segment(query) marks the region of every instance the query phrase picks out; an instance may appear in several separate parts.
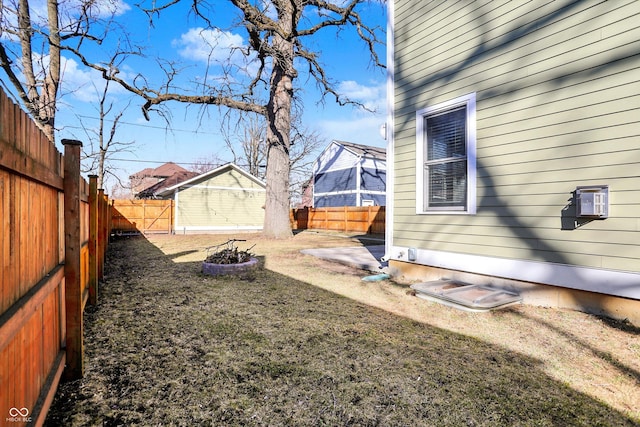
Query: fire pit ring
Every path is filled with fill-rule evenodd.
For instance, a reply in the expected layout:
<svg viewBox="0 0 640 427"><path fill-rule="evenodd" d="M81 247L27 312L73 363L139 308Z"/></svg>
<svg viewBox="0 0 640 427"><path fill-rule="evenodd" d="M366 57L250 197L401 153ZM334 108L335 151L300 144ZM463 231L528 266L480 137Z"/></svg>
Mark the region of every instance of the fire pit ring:
<svg viewBox="0 0 640 427"><path fill-rule="evenodd" d="M214 276L223 275L238 274L253 270L258 267L259 263L258 259L252 257L249 261L241 263L229 264L222 264L203 262L202 266L202 270L203 274Z"/></svg>

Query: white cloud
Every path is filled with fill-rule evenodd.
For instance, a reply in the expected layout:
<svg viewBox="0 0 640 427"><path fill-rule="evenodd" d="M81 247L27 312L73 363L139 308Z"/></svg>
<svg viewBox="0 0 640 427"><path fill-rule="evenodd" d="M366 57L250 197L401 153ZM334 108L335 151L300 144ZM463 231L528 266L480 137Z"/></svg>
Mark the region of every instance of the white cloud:
<svg viewBox="0 0 640 427"><path fill-rule="evenodd" d="M320 120L316 124L320 132L329 140L340 140L367 145L385 147L385 142L380 133L380 128L384 123L385 119L383 116L371 114L366 115L354 114L351 117L346 113L343 118ZM349 107L342 107L346 110Z"/></svg>
<svg viewBox="0 0 640 427"><path fill-rule="evenodd" d="M73 59L61 57L61 92L63 96L71 96L78 101L90 103L98 103L106 82L98 71L83 66ZM109 95L124 94L129 94L119 84L112 82L109 86ZM127 78L122 71L120 77Z"/></svg>
<svg viewBox="0 0 640 427"><path fill-rule="evenodd" d="M89 4L90 15L94 18L107 18L111 16L120 16L132 9L128 4L121 0L97 0L89 3L85 0L69 0L67 1L60 2L60 7L71 16L74 16L74 11L79 10Z"/></svg>
<svg viewBox="0 0 640 427"><path fill-rule="evenodd" d="M63 94L69 94L78 100L84 102L92 102L97 101L98 97L96 86L103 85L101 76L95 71L81 68L75 60L63 57L61 67L61 88Z"/></svg>
<svg viewBox="0 0 640 427"><path fill-rule="evenodd" d="M192 28L187 32L181 35L180 38L173 41L173 46L179 49L179 53L182 57L194 60L206 62L223 62L242 54L236 50L245 47L243 38L239 35L217 29Z"/></svg>
<svg viewBox="0 0 640 427"><path fill-rule="evenodd" d="M369 84L363 84L353 81L344 81L337 86L337 91L343 96L363 104L367 109L346 106L338 107L333 104L326 104L322 110L315 110L307 109L305 115L306 120L313 122L315 127L329 140L338 139L373 146L384 147L386 143L380 133L380 128L386 120L386 86L384 82L373 81Z"/></svg>
<svg viewBox="0 0 640 427"><path fill-rule="evenodd" d="M75 28L79 16L78 11L86 9L91 19L115 17L123 15L132 8L123 0L97 0L89 2L86 0L62 0L58 2L60 24L63 32L69 28ZM31 17L35 24L46 27L48 21L47 2L44 0L33 0L29 2Z"/></svg>
<svg viewBox="0 0 640 427"><path fill-rule="evenodd" d="M338 86L337 91L344 97L363 104L366 109L377 112L384 111L386 104L386 83L374 82L369 86L360 84L351 80L341 82Z"/></svg>

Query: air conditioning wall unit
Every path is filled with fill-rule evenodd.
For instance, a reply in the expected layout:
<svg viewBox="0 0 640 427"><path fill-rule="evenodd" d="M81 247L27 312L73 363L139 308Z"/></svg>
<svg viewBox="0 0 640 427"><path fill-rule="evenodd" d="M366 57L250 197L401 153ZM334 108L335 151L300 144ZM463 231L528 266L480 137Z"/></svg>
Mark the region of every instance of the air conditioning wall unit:
<svg viewBox="0 0 640 427"><path fill-rule="evenodd" d="M576 217L580 218L603 219L607 218L609 215L609 187L606 185L602 185L598 186L581 186L577 187L575 192L576 196Z"/></svg>

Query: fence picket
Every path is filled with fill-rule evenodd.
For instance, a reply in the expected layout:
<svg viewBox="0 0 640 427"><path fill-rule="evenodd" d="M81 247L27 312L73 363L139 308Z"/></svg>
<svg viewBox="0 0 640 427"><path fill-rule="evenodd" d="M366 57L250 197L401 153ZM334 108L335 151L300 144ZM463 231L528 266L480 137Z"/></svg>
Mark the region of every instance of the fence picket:
<svg viewBox="0 0 640 427"><path fill-rule="evenodd" d="M73 352L67 376L79 373L72 369L85 358L81 346L73 345L83 324L67 326L67 320L82 319L82 313L70 298L79 299L81 309L84 296L82 290L88 290L89 263L105 258L107 232L98 237L98 253L89 253L89 231L91 211L88 205L91 189L79 175L79 149L70 156L63 156L21 109L10 100L0 88L0 417L7 417L11 408L27 408L34 425L42 425L68 360L65 350ZM76 279L65 279L65 269L68 265L76 267ZM65 242L65 231L73 230L73 242ZM79 292L65 292L65 285L74 286ZM72 177L75 185L65 193L65 188ZM65 216L73 218L65 227ZM107 211L99 211L98 215L104 216Z"/></svg>
<svg viewBox="0 0 640 427"><path fill-rule="evenodd" d="M342 207L308 208L292 209L290 217L292 228L297 229L322 229L346 232L358 232L370 234L385 234L385 206L357 207L347 206Z"/></svg>

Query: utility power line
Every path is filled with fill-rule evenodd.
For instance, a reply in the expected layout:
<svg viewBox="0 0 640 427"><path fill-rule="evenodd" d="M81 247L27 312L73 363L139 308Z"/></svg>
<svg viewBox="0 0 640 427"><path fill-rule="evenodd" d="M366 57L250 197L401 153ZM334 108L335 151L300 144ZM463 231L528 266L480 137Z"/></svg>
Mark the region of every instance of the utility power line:
<svg viewBox="0 0 640 427"><path fill-rule="evenodd" d="M178 132L198 134L205 135L219 135L219 133L211 132L205 132L197 130L178 129L172 128L168 126L158 126L122 121L117 122L124 125L146 128L163 130L171 132ZM101 120L97 117L94 117L83 115L77 115L77 117L94 120ZM76 129L83 129L83 127L77 126L66 125L65 127ZM105 121L113 122L115 120L104 118Z"/></svg>
<svg viewBox="0 0 640 427"><path fill-rule="evenodd" d="M205 165L219 167L231 162L216 163L196 162L180 162L169 160L170 161L152 160L124 159L112 158L107 159L110 161L132 162L139 163L149 163L158 164L173 163L178 165L189 166L198 166ZM243 168L247 168L251 166L247 164L243 164L233 163L237 166ZM266 165L258 165L259 168L266 168Z"/></svg>
<svg viewBox="0 0 640 427"><path fill-rule="evenodd" d="M197 162L179 162L171 160L146 160L130 159L108 158L109 161L133 162L138 163L152 163L157 164L174 163L178 165L201 165L205 164L210 165L220 165L224 164L215 163Z"/></svg>

